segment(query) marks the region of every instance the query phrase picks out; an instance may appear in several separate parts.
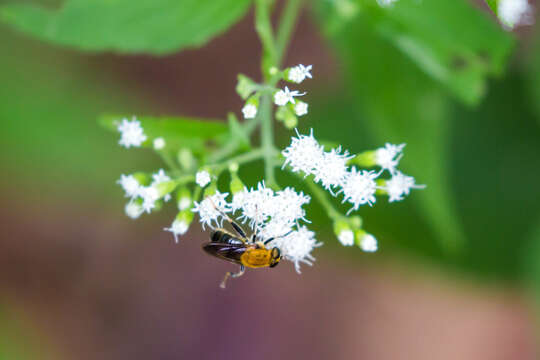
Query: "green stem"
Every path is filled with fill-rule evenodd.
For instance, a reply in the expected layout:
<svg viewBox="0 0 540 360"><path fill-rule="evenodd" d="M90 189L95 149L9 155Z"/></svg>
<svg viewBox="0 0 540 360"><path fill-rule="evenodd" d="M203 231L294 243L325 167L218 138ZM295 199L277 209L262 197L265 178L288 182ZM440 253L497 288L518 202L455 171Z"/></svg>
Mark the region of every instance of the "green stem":
<svg viewBox="0 0 540 360"><path fill-rule="evenodd" d="M336 209L328 198L326 193L316 184L312 180L308 178L302 178L299 174L298 176L308 185L309 189L326 211L330 218L335 221L345 217Z"/></svg>
<svg viewBox="0 0 540 360"><path fill-rule="evenodd" d="M177 176L181 173L181 169L175 161L172 155L167 151L158 151L160 150L156 151L158 154L169 168L170 168L173 175Z"/></svg>
<svg viewBox="0 0 540 360"><path fill-rule="evenodd" d="M288 45L294 28L297 20L299 11L301 7L302 0L289 0L282 14L277 33L275 50L276 48L276 65L280 67L284 57L286 49Z"/></svg>
<svg viewBox="0 0 540 360"><path fill-rule="evenodd" d="M265 178L269 187L275 187L277 184L274 172L274 159L276 151L274 145L273 125L272 106L271 97L268 95L264 95L261 102L260 108L261 128L260 126L261 146L264 152L265 172Z"/></svg>
<svg viewBox="0 0 540 360"><path fill-rule="evenodd" d="M265 151L261 148L259 148L248 152L229 159L225 162L214 164L208 165L218 174L224 170L226 170L231 164L236 163L240 165L260 159L265 156Z"/></svg>

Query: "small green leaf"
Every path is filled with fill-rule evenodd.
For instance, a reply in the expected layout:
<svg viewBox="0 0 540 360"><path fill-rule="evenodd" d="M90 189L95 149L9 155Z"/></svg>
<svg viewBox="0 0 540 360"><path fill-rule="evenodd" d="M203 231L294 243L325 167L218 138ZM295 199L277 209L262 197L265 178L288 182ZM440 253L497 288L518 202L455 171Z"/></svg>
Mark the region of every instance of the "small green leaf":
<svg viewBox="0 0 540 360"><path fill-rule="evenodd" d="M137 118L149 139L142 144L147 147L151 146L153 139L160 137L164 138L168 148L189 148L194 151L202 150L209 140L216 140L227 133L227 126L218 120L208 119L199 119L184 117L154 117L142 116ZM99 118L99 123L106 129L117 132L117 128L124 116L105 115Z"/></svg>
<svg viewBox="0 0 540 360"><path fill-rule="evenodd" d="M137 53L144 52L156 54L164 54L174 52L183 48L201 46L224 31L241 18L248 10L251 0L114 0L66 0L58 10L46 9L36 5L14 3L0 6L0 21L9 25L18 30L35 37L55 44L71 46L87 51L116 51L126 53Z"/></svg>

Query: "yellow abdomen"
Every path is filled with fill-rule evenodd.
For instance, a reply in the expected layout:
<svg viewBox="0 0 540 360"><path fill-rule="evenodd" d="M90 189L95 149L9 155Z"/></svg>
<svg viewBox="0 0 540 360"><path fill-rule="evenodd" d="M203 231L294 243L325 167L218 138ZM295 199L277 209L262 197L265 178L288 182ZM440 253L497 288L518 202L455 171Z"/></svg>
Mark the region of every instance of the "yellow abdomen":
<svg viewBox="0 0 540 360"><path fill-rule="evenodd" d="M242 255L240 259L243 265L247 267L254 268L269 267L271 260L271 252L266 249L248 249Z"/></svg>

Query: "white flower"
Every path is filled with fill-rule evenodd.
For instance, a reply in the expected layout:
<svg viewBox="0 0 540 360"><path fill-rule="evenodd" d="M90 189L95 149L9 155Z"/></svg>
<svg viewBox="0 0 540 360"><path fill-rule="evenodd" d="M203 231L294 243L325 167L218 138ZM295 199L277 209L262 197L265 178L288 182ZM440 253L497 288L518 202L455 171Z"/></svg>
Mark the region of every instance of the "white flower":
<svg viewBox="0 0 540 360"><path fill-rule="evenodd" d="M338 240L340 241L342 245L347 246L352 246L354 243L354 234L352 230L347 230L342 230L338 236Z"/></svg>
<svg viewBox="0 0 540 360"><path fill-rule="evenodd" d="M192 211L198 213L201 222L204 230L206 224L207 225L213 228L212 222L214 222L220 226L221 224L220 220L221 214L230 211L230 206L225 199L228 195L228 193L220 193L218 190L214 195L204 198L200 203L194 202L195 205Z"/></svg>
<svg viewBox="0 0 540 360"><path fill-rule="evenodd" d="M143 202L142 207L145 212L150 213L155 207L155 203L159 198L159 194L158 190L154 187L153 186L149 186L147 187L143 187L141 190L140 195L143 200Z"/></svg>
<svg viewBox="0 0 540 360"><path fill-rule="evenodd" d="M310 72L312 68L312 65L307 66L307 67L301 64L291 68L288 73L288 78L289 80L297 83L301 83L306 78L312 78L312 76Z"/></svg>
<svg viewBox="0 0 540 360"><path fill-rule="evenodd" d="M314 172L315 177L313 181L319 182L328 190L333 194L330 187L341 185L348 173L346 163L355 156L350 156L346 150L342 155L341 152L341 147L336 148L324 153L322 158L317 163Z"/></svg>
<svg viewBox="0 0 540 360"><path fill-rule="evenodd" d="M191 198L189 197L182 197L178 202L178 207L180 211L188 209L191 206L192 202Z"/></svg>
<svg viewBox="0 0 540 360"><path fill-rule="evenodd" d="M257 107L253 104L246 104L242 109L243 114L245 119L250 119L255 117L257 113Z"/></svg>
<svg viewBox="0 0 540 360"><path fill-rule="evenodd" d="M276 241L279 241L279 238L288 234L292 229L294 223L284 222L278 219L272 219L265 223L262 227L258 228L257 236L261 239L267 240L271 238L278 238Z"/></svg>
<svg viewBox="0 0 540 360"><path fill-rule="evenodd" d="M376 201L375 194L377 187L375 180L378 176L374 171L364 171L366 170L358 171L354 166L346 176L346 177L342 185L342 191L344 194L343 202L348 201L353 204L353 208L350 211L358 209L360 205L367 204L371 205Z"/></svg>
<svg viewBox="0 0 540 360"><path fill-rule="evenodd" d="M211 179L210 175L207 171L203 170L196 173L196 182L200 187L204 187L210 183Z"/></svg>
<svg viewBox="0 0 540 360"><path fill-rule="evenodd" d="M310 231L304 226L301 226L298 230L291 233L284 238L276 239L275 244L271 242L271 245L279 247L283 256L287 259L294 262L296 271L300 274L300 263L302 262L311 265L315 258L311 255L311 251L316 247L322 245L322 243L318 243L314 237L314 232Z"/></svg>
<svg viewBox="0 0 540 360"><path fill-rule="evenodd" d="M189 224L182 220L175 219L172 224L170 228L164 228L165 231L169 231L170 232L174 235L175 241L177 244L178 242L178 235L182 235L186 233L188 231L189 225Z"/></svg>
<svg viewBox="0 0 540 360"><path fill-rule="evenodd" d="M158 172L153 174L152 176L153 180L152 185L156 185L160 183L166 182L171 180L171 178L167 175L163 169L160 169Z"/></svg>
<svg viewBox="0 0 540 360"><path fill-rule="evenodd" d="M267 212L274 219L279 219L285 224L297 222L301 220L308 222L305 218L305 211L302 206L309 203L311 199L309 196L303 194L303 192L298 193L292 188L289 187L285 189L277 192L273 200L272 198L273 209L273 213Z"/></svg>
<svg viewBox="0 0 540 360"><path fill-rule="evenodd" d="M291 138L291 145L281 152L286 159L283 166L284 168L288 163L292 168L293 172L303 171L306 175L306 176L314 173L319 163L323 161L323 148L313 136L313 131L312 129L309 136L297 134L298 138Z"/></svg>
<svg viewBox="0 0 540 360"><path fill-rule="evenodd" d="M520 24L528 25L532 23L532 9L530 5L527 0L500 0L498 3L497 12L498 16L502 23L511 28L517 25L522 25Z"/></svg>
<svg viewBox="0 0 540 360"><path fill-rule="evenodd" d="M165 170L161 169L158 172L152 175L153 180L150 186L154 186L164 182L170 181L172 179L163 171ZM169 194L165 194L163 198L163 200L167 202L171 199L171 195Z"/></svg>
<svg viewBox="0 0 540 360"><path fill-rule="evenodd" d="M294 109L297 116L302 116L307 114L308 112L308 105L306 102L298 101L295 106Z"/></svg>
<svg viewBox="0 0 540 360"><path fill-rule="evenodd" d="M242 216L239 218L245 221L249 221L249 225L254 228L260 225L276 212L274 199L274 193L272 189L266 188L264 182L260 182L256 190L252 189L239 196L234 206L241 206ZM235 200L233 196L233 203Z"/></svg>
<svg viewBox="0 0 540 360"><path fill-rule="evenodd" d="M360 246L363 251L368 252L373 252L377 251L378 247L377 241L375 237L373 235L369 234L365 234L361 240L360 242Z"/></svg>
<svg viewBox="0 0 540 360"><path fill-rule="evenodd" d="M402 152L406 144L394 145L386 142L385 147L380 148L375 151L375 160L376 164L383 168L387 170L392 174L396 171L396 167L400 160L403 155Z"/></svg>
<svg viewBox="0 0 540 360"><path fill-rule="evenodd" d="M416 185L414 177L408 176L398 171L392 176L392 178L386 181L384 188L389 196L389 202L399 201L403 200L403 195L409 195L411 189L421 189L425 188L425 185Z"/></svg>
<svg viewBox="0 0 540 360"><path fill-rule="evenodd" d="M377 3L382 7L389 7L393 5L394 3L398 1L399 0L377 0Z"/></svg>
<svg viewBox="0 0 540 360"><path fill-rule="evenodd" d="M147 139L146 135L144 133L139 121L134 118L131 122L124 118L121 123L117 128L121 135L121 139L119 140L119 144L127 148L134 147L140 147L143 142Z"/></svg>
<svg viewBox="0 0 540 360"><path fill-rule="evenodd" d="M295 102L294 97L298 96L302 96L306 94L304 93L300 93L296 90L292 91L289 90L286 86L284 90L280 90L274 94L274 100L275 104L279 106L283 106L290 102L295 105Z"/></svg>
<svg viewBox="0 0 540 360"><path fill-rule="evenodd" d="M121 186L125 192L125 196L133 198L139 195L139 193L142 187L137 180L133 175L126 175L122 174L120 179L116 182L121 185Z"/></svg>
<svg viewBox="0 0 540 360"><path fill-rule="evenodd" d="M155 150L161 150L165 147L166 143L164 138L162 137L157 137L159 138L155 138L153 142L153 146Z"/></svg>
<svg viewBox="0 0 540 360"><path fill-rule="evenodd" d="M134 201L130 201L126 204L125 208L125 211L126 215L132 219L137 219L144 211L141 205L138 203Z"/></svg>

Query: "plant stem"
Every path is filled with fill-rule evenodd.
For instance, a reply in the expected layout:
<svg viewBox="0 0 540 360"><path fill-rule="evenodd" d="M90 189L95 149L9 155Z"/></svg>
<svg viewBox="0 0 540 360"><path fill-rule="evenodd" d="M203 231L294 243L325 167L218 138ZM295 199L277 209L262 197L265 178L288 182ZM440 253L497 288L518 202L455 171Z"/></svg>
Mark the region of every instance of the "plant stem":
<svg viewBox="0 0 540 360"><path fill-rule="evenodd" d="M265 178L270 188L277 185L274 172L274 158L275 154L273 128L273 122L271 96L267 95L264 95L260 104L261 134L261 147L264 151L265 173Z"/></svg>
<svg viewBox="0 0 540 360"><path fill-rule="evenodd" d="M312 193L323 207L326 211L330 218L335 221L343 217L343 216L333 205L328 198L325 192L316 184L310 179L307 178L303 179L308 186Z"/></svg>
<svg viewBox="0 0 540 360"><path fill-rule="evenodd" d="M209 166L212 168L218 173L228 168L232 163L242 164L254 161L265 157L265 152L263 148L259 148L249 152L230 158L226 162L222 163L210 164Z"/></svg>
<svg viewBox="0 0 540 360"><path fill-rule="evenodd" d="M286 49L290 41L291 35L296 23L299 11L301 7L302 0L289 0L282 14L277 33L275 49L276 53L276 65L280 67L284 57Z"/></svg>

